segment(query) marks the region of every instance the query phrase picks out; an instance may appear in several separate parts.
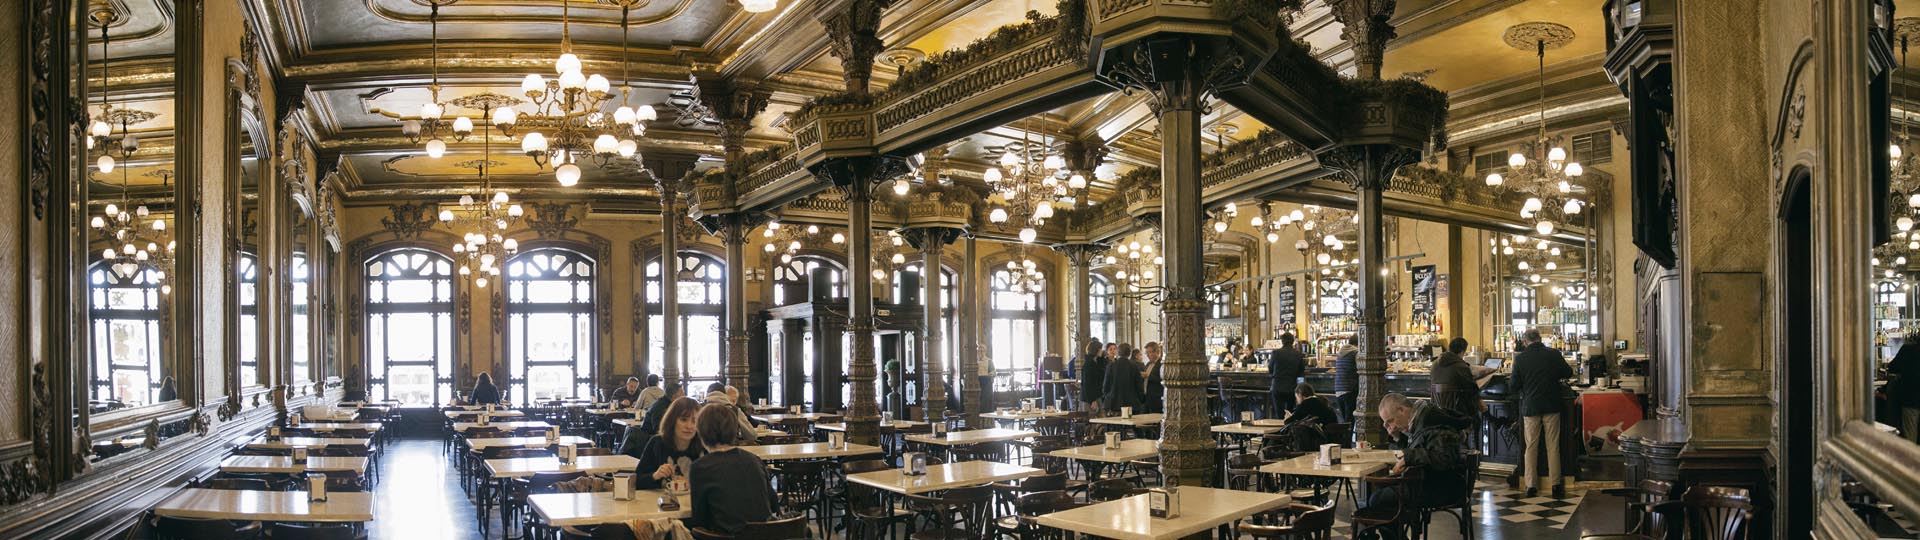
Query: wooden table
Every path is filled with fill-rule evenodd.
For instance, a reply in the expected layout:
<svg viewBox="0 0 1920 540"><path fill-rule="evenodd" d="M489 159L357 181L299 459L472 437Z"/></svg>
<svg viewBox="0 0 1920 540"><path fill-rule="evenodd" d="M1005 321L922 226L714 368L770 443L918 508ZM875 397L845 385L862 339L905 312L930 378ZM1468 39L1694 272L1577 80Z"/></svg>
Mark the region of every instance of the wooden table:
<svg viewBox="0 0 1920 540"><path fill-rule="evenodd" d="M1201 487L1180 487L1178 513L1174 518L1162 519L1150 517L1146 493L1074 509L1037 516L1036 522L1044 526L1120 540L1169 540L1187 537L1262 512L1269 511L1289 505L1293 501L1288 495Z"/></svg>
<svg viewBox="0 0 1920 540"><path fill-rule="evenodd" d="M1130 439L1122 441L1119 449L1108 449L1104 444L1084 446L1059 450L1049 453L1052 456L1076 460L1086 471L1090 480L1098 480L1102 469L1108 464L1128 463L1134 460L1152 457L1158 454L1158 443L1150 439Z"/></svg>
<svg viewBox="0 0 1920 540"><path fill-rule="evenodd" d="M246 447L254 449L289 449L299 446L307 447L326 446L358 446L365 447L370 446L370 440L362 438L329 438L307 437L282 437L277 441L268 441L263 436L247 443Z"/></svg>
<svg viewBox="0 0 1920 540"><path fill-rule="evenodd" d="M563 445L568 444L591 447L593 442L582 437L574 436L562 436L555 442L550 443L545 436L538 437L518 437L467 439L467 443L470 449L477 452L492 447L506 446L513 447L528 447L543 448L554 445Z"/></svg>
<svg viewBox="0 0 1920 540"><path fill-rule="evenodd" d="M770 404L763 405L751 405L750 407L753 411L761 413L789 410L788 407Z"/></svg>
<svg viewBox="0 0 1920 540"><path fill-rule="evenodd" d="M212 519L342 523L373 521L373 494L364 492L330 492L328 502L309 502L307 491L276 491L222 490L185 488L152 508L153 513L160 516L195 519Z"/></svg>
<svg viewBox="0 0 1920 540"><path fill-rule="evenodd" d="M1279 425L1270 426L1255 424L1236 423L1211 426L1211 432L1219 434L1246 436L1259 436L1274 433L1279 431L1285 426Z"/></svg>
<svg viewBox="0 0 1920 540"><path fill-rule="evenodd" d="M537 494L528 495L528 502L540 520L553 527L610 524L623 524L628 521L642 519L669 518L687 519L691 517L691 500L684 495L676 498L680 505L680 510L666 511L659 509L659 500L668 495L662 490L638 490L631 501L614 501L611 492Z"/></svg>
<svg viewBox="0 0 1920 540"><path fill-rule="evenodd" d="M937 437L931 434L918 434L905 436L906 441L945 446L955 446L991 442L1009 441L1037 436L1036 432L1024 430L999 428L990 428L978 430L951 431Z"/></svg>
<svg viewBox="0 0 1920 540"><path fill-rule="evenodd" d="M903 469L890 469L847 475L845 480L899 494L919 494L961 487L979 485L1046 474L1044 470L989 461L967 461L941 465L928 465L924 475L905 475Z"/></svg>
<svg viewBox="0 0 1920 540"><path fill-rule="evenodd" d="M308 471L325 472L350 472L363 475L370 460L365 457L333 456L309 456L304 464L294 463L292 456L229 456L220 463L219 468L222 472L237 473L296 474Z"/></svg>
<svg viewBox="0 0 1920 540"><path fill-rule="evenodd" d="M456 432L462 432L477 428L495 428L503 430L515 430L525 428L550 428L555 426L543 421L513 421L491 422L484 426L476 422L456 422L451 425Z"/></svg>
<svg viewBox="0 0 1920 540"><path fill-rule="evenodd" d="M600 474L632 471L638 467L638 459L625 455L606 455L602 456L577 456L569 463L562 465L556 457L490 459L484 462L486 468L494 478L513 478L530 477L538 473L569 472L577 471L592 474Z"/></svg>
<svg viewBox="0 0 1920 540"><path fill-rule="evenodd" d="M1004 412L997 412L980 413L979 417L990 419L1012 421L1021 421L1052 417L1063 417L1069 415L1071 411L1049 411L1038 409L1029 411L1011 410Z"/></svg>
<svg viewBox="0 0 1920 540"><path fill-rule="evenodd" d="M645 416L646 410L636 409L598 408L588 408L585 412L596 415L608 415L624 413L639 416Z"/></svg>
<svg viewBox="0 0 1920 540"><path fill-rule="evenodd" d="M1117 416L1091 419L1091 423L1137 427L1149 427L1158 425L1164 420L1164 415L1159 413L1149 413L1147 414L1135 414L1128 418L1122 418Z"/></svg>
<svg viewBox="0 0 1920 540"><path fill-rule="evenodd" d="M489 417L500 417L505 418L520 417L524 416L524 412L516 410L498 409L489 414L483 410L448 410L443 413L450 419L456 419L463 416L477 416L483 414L488 414Z"/></svg>
<svg viewBox="0 0 1920 540"><path fill-rule="evenodd" d="M879 427L884 430L889 429L899 430L902 429L912 429L927 426L925 422L906 420L894 420L889 422L880 422ZM820 423L812 425L815 430L836 431L844 432L846 429L846 423Z"/></svg>
<svg viewBox="0 0 1920 540"><path fill-rule="evenodd" d="M383 428L382 424L376 423L303 423L293 428L325 432L325 431L348 430L354 430L372 432L378 432Z"/></svg>
<svg viewBox="0 0 1920 540"><path fill-rule="evenodd" d="M764 461L816 459L861 455L882 454L882 449L878 447L848 442L843 444L841 448L829 448L827 442L774 445L744 446L739 448L753 454Z"/></svg>
<svg viewBox="0 0 1920 540"><path fill-rule="evenodd" d="M1333 465L1321 465L1316 463L1318 453L1305 455L1260 466L1257 470L1264 473L1289 475L1326 477L1350 479L1361 478L1389 467L1399 458L1394 451L1361 451L1342 456L1342 463Z"/></svg>

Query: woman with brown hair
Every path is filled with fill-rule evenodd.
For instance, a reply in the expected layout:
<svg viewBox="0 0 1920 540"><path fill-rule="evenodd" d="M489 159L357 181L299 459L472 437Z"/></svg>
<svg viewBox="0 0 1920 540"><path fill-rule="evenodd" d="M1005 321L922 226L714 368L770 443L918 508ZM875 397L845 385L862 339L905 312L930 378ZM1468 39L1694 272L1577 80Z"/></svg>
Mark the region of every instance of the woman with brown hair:
<svg viewBox="0 0 1920 540"><path fill-rule="evenodd" d="M704 528L726 534L737 533L749 523L771 519L774 506L772 488L765 463L754 455L732 445L740 437L731 407L710 405L700 412L697 424L698 435L710 451L692 465L690 472L690 519L686 522L689 527Z"/></svg>
<svg viewBox="0 0 1920 540"><path fill-rule="evenodd" d="M644 445L635 473L637 486L641 489L658 489L670 478L686 475L692 463L705 453L705 448L698 437L696 418L701 406L699 402L687 397L681 397L672 401L668 406L661 422L658 433Z"/></svg>

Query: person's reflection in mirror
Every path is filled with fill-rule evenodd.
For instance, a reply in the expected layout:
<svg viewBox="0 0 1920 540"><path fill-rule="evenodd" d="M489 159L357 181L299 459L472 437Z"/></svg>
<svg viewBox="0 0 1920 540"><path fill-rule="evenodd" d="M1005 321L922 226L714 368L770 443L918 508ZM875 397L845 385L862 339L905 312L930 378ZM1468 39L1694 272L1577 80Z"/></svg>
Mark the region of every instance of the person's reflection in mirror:
<svg viewBox="0 0 1920 540"><path fill-rule="evenodd" d="M164 377L160 386L157 399L158 402L164 402L178 399L178 395L175 378L171 375Z"/></svg>
<svg viewBox="0 0 1920 540"><path fill-rule="evenodd" d="M1908 335L1887 368L1890 379L1884 390L1892 406L1898 411L1897 416L1903 437L1920 443L1920 333Z"/></svg>

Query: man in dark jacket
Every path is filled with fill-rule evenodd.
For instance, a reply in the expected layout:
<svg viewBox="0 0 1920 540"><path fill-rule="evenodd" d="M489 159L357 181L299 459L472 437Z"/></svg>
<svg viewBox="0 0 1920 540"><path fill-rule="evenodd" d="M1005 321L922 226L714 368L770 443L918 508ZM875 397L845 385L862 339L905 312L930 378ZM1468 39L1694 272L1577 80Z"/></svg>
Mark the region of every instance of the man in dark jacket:
<svg viewBox="0 0 1920 540"><path fill-rule="evenodd" d="M1430 506L1464 496L1470 474L1463 458L1464 432L1474 421L1432 405L1416 407L1405 395L1394 393L1382 397L1379 407L1379 414L1389 436L1390 447L1402 450L1402 456L1388 472L1398 476L1411 467L1421 467L1424 479L1415 491L1419 500L1409 502ZM1399 496L1399 490L1391 487L1375 491L1366 506L1392 505Z"/></svg>
<svg viewBox="0 0 1920 540"><path fill-rule="evenodd" d="M1130 407L1137 412L1142 411L1146 402L1144 391L1145 382L1144 377L1145 366L1134 358L1130 347L1125 347L1127 353L1119 354L1110 362L1103 386L1107 392L1101 400L1107 411L1117 413L1124 407Z"/></svg>
<svg viewBox="0 0 1920 540"><path fill-rule="evenodd" d="M1270 379L1270 391L1272 402L1271 417L1281 417L1293 410L1295 403L1293 391L1305 367L1305 359L1295 346L1296 338L1290 331L1279 336L1283 347L1272 352L1267 366Z"/></svg>
<svg viewBox="0 0 1920 540"><path fill-rule="evenodd" d="M1457 415L1473 418L1478 417L1479 407L1477 398L1478 385L1470 367L1460 355L1466 351L1468 345L1466 339L1455 337L1433 363L1430 372L1430 381L1434 388L1435 403L1439 404ZM1443 396L1440 391L1443 387L1453 393Z"/></svg>
<svg viewBox="0 0 1920 540"><path fill-rule="evenodd" d="M1357 367L1358 340L1356 335L1348 338L1346 345L1340 352L1334 361L1333 369L1334 373L1333 396L1336 408L1342 419L1349 419L1357 406L1356 402L1358 382Z"/></svg>
<svg viewBox="0 0 1920 540"><path fill-rule="evenodd" d="M1539 473L1536 453L1544 439L1548 472L1554 498L1564 497L1562 481L1560 449L1562 415L1564 408L1565 379L1574 375L1561 353L1542 344L1538 330L1527 330L1522 337L1525 347L1517 356L1509 382L1510 391L1519 397L1524 428L1525 452L1523 460L1524 481L1528 498L1536 496Z"/></svg>
<svg viewBox="0 0 1920 540"><path fill-rule="evenodd" d="M1883 390L1896 412L1893 420L1897 419L1905 437L1920 443L1920 335L1908 336L1887 366L1886 370L1891 379Z"/></svg>
<svg viewBox="0 0 1920 540"><path fill-rule="evenodd" d="M1090 411L1100 411L1098 402L1105 393L1104 385L1108 362L1102 355L1101 342L1096 338L1089 338L1079 363L1080 373L1080 396L1082 405Z"/></svg>

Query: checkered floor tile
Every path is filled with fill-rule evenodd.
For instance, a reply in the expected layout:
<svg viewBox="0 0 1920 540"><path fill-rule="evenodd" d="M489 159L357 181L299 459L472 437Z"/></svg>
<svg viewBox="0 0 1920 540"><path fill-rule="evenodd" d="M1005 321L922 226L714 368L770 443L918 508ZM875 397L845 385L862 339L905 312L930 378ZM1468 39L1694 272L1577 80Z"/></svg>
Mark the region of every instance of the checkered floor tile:
<svg viewBox="0 0 1920 540"><path fill-rule="evenodd" d="M1551 498L1543 487L1539 496L1526 497L1524 490L1511 489L1501 482L1481 481L1477 487L1478 504L1475 512L1484 523L1499 520L1509 523L1543 522L1553 529L1564 529L1588 492L1578 486L1570 486L1564 498Z"/></svg>

